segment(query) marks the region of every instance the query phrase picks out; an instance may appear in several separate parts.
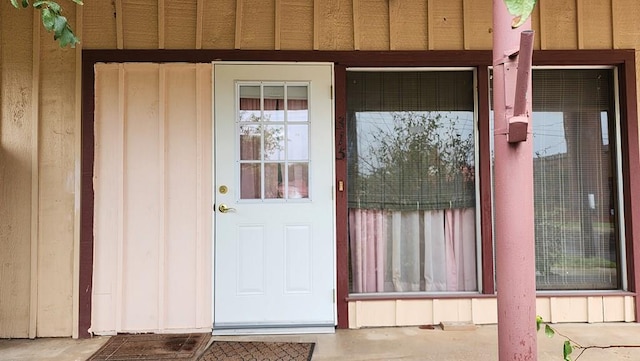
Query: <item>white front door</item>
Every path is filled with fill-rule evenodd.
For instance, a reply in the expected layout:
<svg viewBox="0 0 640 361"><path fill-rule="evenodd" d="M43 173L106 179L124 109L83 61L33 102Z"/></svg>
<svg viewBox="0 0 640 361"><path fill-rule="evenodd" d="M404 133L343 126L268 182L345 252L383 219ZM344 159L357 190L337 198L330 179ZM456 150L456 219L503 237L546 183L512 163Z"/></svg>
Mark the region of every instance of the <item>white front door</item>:
<svg viewBox="0 0 640 361"><path fill-rule="evenodd" d="M335 323L334 310L334 220L333 113L332 90L333 68L331 64L258 64L214 63L214 192L215 196L214 297L214 333L248 332L255 329L264 332L282 332L292 328L333 329Z"/></svg>

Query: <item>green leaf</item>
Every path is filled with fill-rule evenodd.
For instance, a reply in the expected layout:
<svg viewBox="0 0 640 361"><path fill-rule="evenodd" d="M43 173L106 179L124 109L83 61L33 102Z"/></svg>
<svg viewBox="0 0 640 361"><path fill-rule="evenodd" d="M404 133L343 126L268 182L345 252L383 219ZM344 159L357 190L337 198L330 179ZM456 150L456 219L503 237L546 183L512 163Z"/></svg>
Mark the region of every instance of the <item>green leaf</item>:
<svg viewBox="0 0 640 361"><path fill-rule="evenodd" d="M516 28L520 26L525 23L530 16L536 4L537 0L504 0L510 14L514 16L511 24L512 28Z"/></svg>
<svg viewBox="0 0 640 361"><path fill-rule="evenodd" d="M72 0L73 2L79 5L83 5L83 1L81 0Z"/></svg>
<svg viewBox="0 0 640 361"><path fill-rule="evenodd" d="M39 0L41 1L35 1L33 4L34 7L38 9L44 5L48 5L49 1Z"/></svg>
<svg viewBox="0 0 640 361"><path fill-rule="evenodd" d="M572 353L573 349L569 340L564 342L563 351L563 357L565 361L571 361L571 359L569 355Z"/></svg>
<svg viewBox="0 0 640 361"><path fill-rule="evenodd" d="M51 8L53 12L59 13L61 9L61 7L55 2L47 0L38 0L33 3L33 7L37 9L47 8Z"/></svg>
<svg viewBox="0 0 640 361"><path fill-rule="evenodd" d="M539 331L542 323L543 323L543 318L541 316L537 315L536 318L536 323L537 331Z"/></svg>
<svg viewBox="0 0 640 361"><path fill-rule="evenodd" d="M545 325L545 335L550 338L554 336L555 335L555 331L548 325Z"/></svg>
<svg viewBox="0 0 640 361"><path fill-rule="evenodd" d="M66 26L59 36L58 35L54 36L54 39L58 40L59 42L60 47L65 47L69 45L73 48L75 48L75 44L79 43L79 41L72 31L70 27Z"/></svg>
<svg viewBox="0 0 640 361"><path fill-rule="evenodd" d="M53 1L43 1L44 4L53 12L57 14L60 14L62 10L61 6L57 3Z"/></svg>
<svg viewBox="0 0 640 361"><path fill-rule="evenodd" d="M10 0L12 5L16 8L19 8L18 0Z"/></svg>
<svg viewBox="0 0 640 361"><path fill-rule="evenodd" d="M48 8L45 8L41 10L41 12L42 20L44 28L48 31L52 31L54 27L56 19L56 15L51 12Z"/></svg>
<svg viewBox="0 0 640 361"><path fill-rule="evenodd" d="M55 18L54 25L53 29L56 35L59 37L60 35L67 26L67 21L66 17L60 15L56 15Z"/></svg>
<svg viewBox="0 0 640 361"><path fill-rule="evenodd" d="M29 4L28 0L22 0L22 7L25 8L29 6Z"/></svg>

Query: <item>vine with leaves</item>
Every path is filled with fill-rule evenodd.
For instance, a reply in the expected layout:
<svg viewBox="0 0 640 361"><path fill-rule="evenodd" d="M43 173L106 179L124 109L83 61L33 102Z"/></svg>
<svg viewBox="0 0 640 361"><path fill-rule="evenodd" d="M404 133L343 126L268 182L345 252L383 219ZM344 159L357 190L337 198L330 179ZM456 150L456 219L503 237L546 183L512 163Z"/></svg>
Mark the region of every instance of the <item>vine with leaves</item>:
<svg viewBox="0 0 640 361"><path fill-rule="evenodd" d="M68 22L67 18L62 15L63 8L55 1L49 1L41 0L39 1L34 1L31 5L35 9L40 11L43 25L48 32L53 32L55 40L59 42L60 47L65 47L68 45L73 48L79 41ZM11 4L16 8L26 8L30 6L29 0L10 0ZM82 0L70 0L79 5L83 5Z"/></svg>
<svg viewBox="0 0 640 361"><path fill-rule="evenodd" d="M584 346L568 336L559 332L557 329L555 329L545 322L541 316L536 316L536 322L537 330L539 331L544 323L544 331L546 336L550 338L555 336L556 334L564 338L565 340L563 344L563 361L572 361L571 355L576 351L577 355L573 361L577 361L582 356L584 352L590 349L600 349L623 348L640 348L640 345L615 345L597 346L599 345Z"/></svg>

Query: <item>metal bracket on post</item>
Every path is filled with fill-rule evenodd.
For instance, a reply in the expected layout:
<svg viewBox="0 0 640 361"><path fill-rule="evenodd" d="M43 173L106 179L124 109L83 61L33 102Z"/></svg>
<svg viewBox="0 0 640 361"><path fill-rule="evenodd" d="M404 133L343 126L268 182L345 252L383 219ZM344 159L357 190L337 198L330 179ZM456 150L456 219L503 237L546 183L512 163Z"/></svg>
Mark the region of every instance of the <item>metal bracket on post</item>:
<svg viewBox="0 0 640 361"><path fill-rule="evenodd" d="M522 142L527 140L528 129L530 114L527 113L527 93L531 79L532 57L533 51L534 33L531 29L521 32L520 45L518 53L518 61L517 76L514 103L514 115L508 119L508 143L515 143Z"/></svg>

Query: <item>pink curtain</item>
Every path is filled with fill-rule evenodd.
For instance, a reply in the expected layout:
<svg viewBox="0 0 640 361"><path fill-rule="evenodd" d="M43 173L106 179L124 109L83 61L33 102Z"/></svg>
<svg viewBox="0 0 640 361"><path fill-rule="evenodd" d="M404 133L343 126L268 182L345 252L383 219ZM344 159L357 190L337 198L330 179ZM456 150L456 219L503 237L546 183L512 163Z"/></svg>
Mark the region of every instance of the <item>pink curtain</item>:
<svg viewBox="0 0 640 361"><path fill-rule="evenodd" d="M260 110L260 99L258 98L240 98L240 102L239 107L240 110Z"/></svg>
<svg viewBox="0 0 640 361"><path fill-rule="evenodd" d="M302 100L300 100L288 99L288 103L287 106L288 110L304 110L308 109L308 102L306 99Z"/></svg>
<svg viewBox="0 0 640 361"><path fill-rule="evenodd" d="M351 255L352 276L353 292L357 293L380 292L384 292L385 258L386 242L387 234L386 227L385 212L380 210L354 209L349 209L349 224Z"/></svg>
<svg viewBox="0 0 640 361"><path fill-rule="evenodd" d="M425 288L426 291L448 291L447 277L451 270L447 265L448 261L447 254L447 245L452 246L452 242L446 242L444 229L445 225L445 211L441 210L435 210L433 211L425 211L423 216L424 220L425 242L425 264L424 268Z"/></svg>
<svg viewBox="0 0 640 361"><path fill-rule="evenodd" d="M473 208L425 211L393 212L379 210L349 209L349 221L353 284L352 289L353 293L386 292L444 291L477 291L476 259L475 212Z"/></svg>
<svg viewBox="0 0 640 361"><path fill-rule="evenodd" d="M445 217L444 232L446 256L447 291L472 291L477 289L475 241L475 214L474 209L467 208L465 209L448 209L444 211Z"/></svg>
<svg viewBox="0 0 640 361"><path fill-rule="evenodd" d="M260 110L260 98L240 98L240 110ZM283 99L264 99L264 110L284 110ZM308 109L308 102L306 99L300 100L289 99L287 103L288 110L304 110Z"/></svg>
<svg viewBox="0 0 640 361"><path fill-rule="evenodd" d="M407 292L421 291L420 252L420 213L416 211L408 212L399 212L390 212L392 225L391 240L392 247L391 258L391 280L392 288L386 291Z"/></svg>

